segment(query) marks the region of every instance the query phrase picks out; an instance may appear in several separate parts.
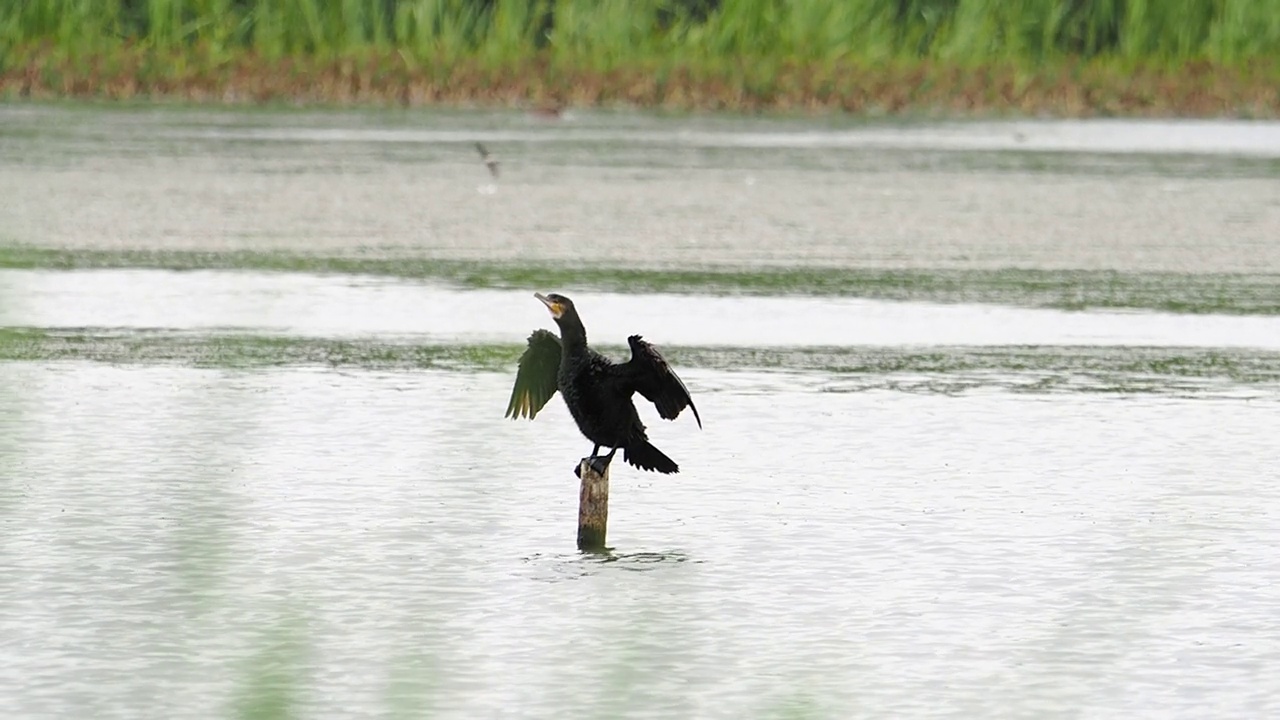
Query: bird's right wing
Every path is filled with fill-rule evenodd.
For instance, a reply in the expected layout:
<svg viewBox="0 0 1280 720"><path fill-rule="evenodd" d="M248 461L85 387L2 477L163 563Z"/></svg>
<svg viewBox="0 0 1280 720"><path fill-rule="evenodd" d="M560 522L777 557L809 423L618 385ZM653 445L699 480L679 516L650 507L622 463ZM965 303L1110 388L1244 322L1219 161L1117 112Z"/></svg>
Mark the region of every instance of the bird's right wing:
<svg viewBox="0 0 1280 720"><path fill-rule="evenodd" d="M691 409L700 428L701 424L697 409L685 385L654 346L644 340L638 334L627 338L633 355L629 361L617 366L619 372L633 389L655 404L661 418L674 420L686 406Z"/></svg>
<svg viewBox="0 0 1280 720"><path fill-rule="evenodd" d="M557 377L561 354L561 341L552 333L541 328L530 335L527 348L519 360L518 370L506 416L515 419L522 417L534 418L557 390Z"/></svg>

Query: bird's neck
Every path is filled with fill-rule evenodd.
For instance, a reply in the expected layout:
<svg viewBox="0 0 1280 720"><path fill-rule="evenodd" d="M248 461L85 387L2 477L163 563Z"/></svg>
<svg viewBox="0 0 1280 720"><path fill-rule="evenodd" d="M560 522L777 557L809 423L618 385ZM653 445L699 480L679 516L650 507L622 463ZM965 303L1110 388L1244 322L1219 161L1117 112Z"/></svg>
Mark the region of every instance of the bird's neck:
<svg viewBox="0 0 1280 720"><path fill-rule="evenodd" d="M587 347L587 340L585 328L579 317L575 313L571 315L567 314L558 320L561 332L561 340L565 351L576 350Z"/></svg>

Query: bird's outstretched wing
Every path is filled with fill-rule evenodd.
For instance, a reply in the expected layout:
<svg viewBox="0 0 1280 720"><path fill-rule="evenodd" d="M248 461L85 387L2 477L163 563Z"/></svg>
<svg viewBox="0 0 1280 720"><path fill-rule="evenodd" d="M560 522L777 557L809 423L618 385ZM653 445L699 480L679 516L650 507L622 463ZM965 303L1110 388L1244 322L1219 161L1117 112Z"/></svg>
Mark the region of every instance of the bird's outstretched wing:
<svg viewBox="0 0 1280 720"><path fill-rule="evenodd" d="M534 418L557 391L557 377L561 354L561 341L552 333L541 328L530 335L527 348L520 358L515 382L506 415L514 419L522 417Z"/></svg>
<svg viewBox="0 0 1280 720"><path fill-rule="evenodd" d="M691 408L701 429L701 422L698 412L686 387L654 346L646 342L637 334L627 338L632 352L631 360L616 366L624 382L654 404L663 419L674 420L685 407Z"/></svg>

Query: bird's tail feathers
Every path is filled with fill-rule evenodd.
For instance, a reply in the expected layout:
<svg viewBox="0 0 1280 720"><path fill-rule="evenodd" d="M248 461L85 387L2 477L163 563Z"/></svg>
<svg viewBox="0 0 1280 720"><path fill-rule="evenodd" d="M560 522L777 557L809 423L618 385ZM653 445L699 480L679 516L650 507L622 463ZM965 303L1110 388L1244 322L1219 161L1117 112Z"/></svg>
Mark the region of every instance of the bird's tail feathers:
<svg viewBox="0 0 1280 720"><path fill-rule="evenodd" d="M624 458L626 462L637 468L668 474L678 473L678 465L663 453L647 441L638 441L624 448Z"/></svg>

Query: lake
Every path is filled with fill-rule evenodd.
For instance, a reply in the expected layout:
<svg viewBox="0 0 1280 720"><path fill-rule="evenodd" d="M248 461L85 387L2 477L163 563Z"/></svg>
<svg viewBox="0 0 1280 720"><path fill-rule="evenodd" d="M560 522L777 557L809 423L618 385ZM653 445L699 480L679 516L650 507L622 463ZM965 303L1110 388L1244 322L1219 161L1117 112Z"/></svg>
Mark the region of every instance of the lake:
<svg viewBox="0 0 1280 720"><path fill-rule="evenodd" d="M1280 123L855 121L577 112L556 123L514 113L243 110L10 104L0 112L0 502L0 710L10 717L1028 717L1263 717L1280 714L1280 636L1272 631L1280 589L1280 486L1274 466L1280 425ZM633 332L660 346L691 390L705 427L638 405L653 442L682 466L674 476L613 464L608 554L579 553L574 545L578 482L571 469L590 449L556 397L533 422L503 418L519 353L531 329L554 326L533 291L573 296L595 344L620 359ZM479 140L504 161L495 182L469 143Z"/></svg>

